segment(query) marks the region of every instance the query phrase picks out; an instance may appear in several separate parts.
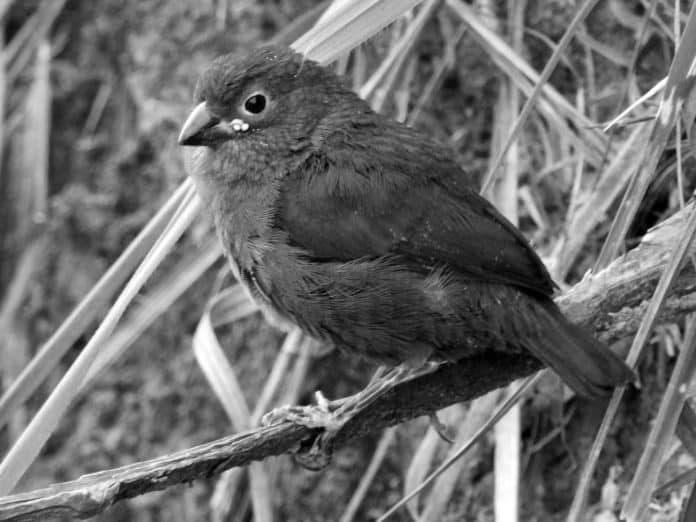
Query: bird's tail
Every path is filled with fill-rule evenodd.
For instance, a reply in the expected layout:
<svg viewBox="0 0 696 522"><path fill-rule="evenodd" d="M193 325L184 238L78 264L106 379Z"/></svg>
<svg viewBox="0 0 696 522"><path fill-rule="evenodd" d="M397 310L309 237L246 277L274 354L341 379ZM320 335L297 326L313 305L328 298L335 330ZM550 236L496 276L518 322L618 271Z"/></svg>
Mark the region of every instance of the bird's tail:
<svg viewBox="0 0 696 522"><path fill-rule="evenodd" d="M538 358L552 369L577 393L584 396L605 396L610 395L614 387L636 379L635 373L616 355L581 327L573 324L566 319L553 301L539 303L541 316L549 322L539 331L540 335L526 343L528 349Z"/></svg>

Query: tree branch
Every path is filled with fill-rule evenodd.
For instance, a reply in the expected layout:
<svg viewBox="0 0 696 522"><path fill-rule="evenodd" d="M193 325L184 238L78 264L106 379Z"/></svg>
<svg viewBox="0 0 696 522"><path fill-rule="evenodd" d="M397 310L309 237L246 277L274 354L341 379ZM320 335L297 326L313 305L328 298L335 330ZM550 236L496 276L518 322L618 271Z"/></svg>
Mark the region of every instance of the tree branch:
<svg viewBox="0 0 696 522"><path fill-rule="evenodd" d="M294 452L311 445L320 431L285 423L224 438L156 459L88 475L74 481L0 499L0 520L15 521L45 520L49 516L66 516L83 519L97 514L119 500L220 473L228 469L271 456ZM670 255L675 241L679 241L686 219L696 206L692 204L649 231L639 245L598 274L586 278L556 301L571 320L587 325L606 341L613 341L635 332L658 279ZM470 400L539 369L541 364L530 356L506 354L489 350L484 355L439 368L436 372L398 385L348 421L333 439L338 447L356 438L437 410L454 403ZM661 316L662 321L675 320L696 309L696 275L693 263L687 263L676 280Z"/></svg>

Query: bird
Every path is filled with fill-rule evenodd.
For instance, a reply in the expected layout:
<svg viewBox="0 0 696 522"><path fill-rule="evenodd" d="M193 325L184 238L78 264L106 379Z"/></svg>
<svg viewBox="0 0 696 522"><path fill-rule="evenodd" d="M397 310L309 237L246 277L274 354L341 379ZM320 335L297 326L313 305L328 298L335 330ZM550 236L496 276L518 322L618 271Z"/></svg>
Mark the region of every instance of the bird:
<svg viewBox="0 0 696 522"><path fill-rule="evenodd" d="M607 396L615 386L635 379L632 369L582 327L569 321L552 299L557 288L541 260L520 231L475 190L476 180L455 161L450 151L420 131L375 112L331 70L284 46L262 46L239 58L231 54L216 58L199 77L194 94L194 108L182 127L177 143L188 147L187 170L212 220L232 271L271 322L284 328L296 326L310 336L390 368L413 370L429 365L457 362L489 350L531 354L556 372L580 396Z"/></svg>

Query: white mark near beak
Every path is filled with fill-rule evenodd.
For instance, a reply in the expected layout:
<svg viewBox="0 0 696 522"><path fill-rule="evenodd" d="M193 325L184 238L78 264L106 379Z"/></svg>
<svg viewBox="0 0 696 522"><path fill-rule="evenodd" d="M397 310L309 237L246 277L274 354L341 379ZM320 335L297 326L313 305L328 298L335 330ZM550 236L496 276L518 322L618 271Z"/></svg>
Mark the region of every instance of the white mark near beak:
<svg viewBox="0 0 696 522"><path fill-rule="evenodd" d="M230 121L229 124L234 131L237 132L244 132L248 131L250 127L248 123L239 118L235 118Z"/></svg>

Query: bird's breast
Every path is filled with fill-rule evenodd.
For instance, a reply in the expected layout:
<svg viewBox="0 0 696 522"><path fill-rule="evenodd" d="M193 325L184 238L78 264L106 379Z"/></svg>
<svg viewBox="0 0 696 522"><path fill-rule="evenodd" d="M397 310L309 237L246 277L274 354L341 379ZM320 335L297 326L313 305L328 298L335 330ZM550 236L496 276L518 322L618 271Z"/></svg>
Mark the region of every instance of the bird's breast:
<svg viewBox="0 0 696 522"><path fill-rule="evenodd" d="M273 255L274 248L269 240L256 238L232 244L226 253L232 272L245 290L248 296L259 308L268 322L282 330L288 331L296 325L296 321L279 304L274 293L278 292L278 285L271 279L267 265L269 256Z"/></svg>

